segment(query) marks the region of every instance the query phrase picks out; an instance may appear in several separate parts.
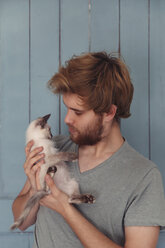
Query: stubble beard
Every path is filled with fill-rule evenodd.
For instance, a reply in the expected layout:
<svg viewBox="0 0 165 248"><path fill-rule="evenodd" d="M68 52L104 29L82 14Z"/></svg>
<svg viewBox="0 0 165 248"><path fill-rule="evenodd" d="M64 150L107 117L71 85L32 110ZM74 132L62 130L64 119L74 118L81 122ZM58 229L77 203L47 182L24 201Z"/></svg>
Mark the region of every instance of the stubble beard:
<svg viewBox="0 0 165 248"><path fill-rule="evenodd" d="M98 116L98 117L95 122L89 125L85 128L83 132L82 132L77 129L73 127L72 127L74 131L72 132L74 133L70 133L70 137L72 141L80 146L90 145L94 145L101 141L102 139L103 129L102 118L103 120L102 116Z"/></svg>

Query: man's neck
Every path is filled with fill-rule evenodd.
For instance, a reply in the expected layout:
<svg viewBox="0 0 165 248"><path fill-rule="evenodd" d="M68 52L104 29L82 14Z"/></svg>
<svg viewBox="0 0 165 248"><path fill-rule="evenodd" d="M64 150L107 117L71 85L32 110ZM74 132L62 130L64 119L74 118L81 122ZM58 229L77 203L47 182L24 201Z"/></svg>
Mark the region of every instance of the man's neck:
<svg viewBox="0 0 165 248"><path fill-rule="evenodd" d="M89 146L85 146L79 147L79 163L80 171L90 170L110 157L121 147L124 142L124 140L121 134L119 125L115 122L114 122L110 128L110 130L107 129L109 128L105 128L104 134L102 140L95 145ZM88 160L88 164L87 162Z"/></svg>

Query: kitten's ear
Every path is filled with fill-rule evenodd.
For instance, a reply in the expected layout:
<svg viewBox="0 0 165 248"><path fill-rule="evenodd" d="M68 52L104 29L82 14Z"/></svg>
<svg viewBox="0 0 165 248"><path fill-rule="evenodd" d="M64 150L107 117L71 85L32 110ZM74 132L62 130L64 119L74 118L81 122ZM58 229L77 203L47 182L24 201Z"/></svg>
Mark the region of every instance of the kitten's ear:
<svg viewBox="0 0 165 248"><path fill-rule="evenodd" d="M38 121L37 125L40 125L42 129L43 128L44 128L47 122L51 115L52 114L49 114L45 116L41 118L40 117L39 123Z"/></svg>

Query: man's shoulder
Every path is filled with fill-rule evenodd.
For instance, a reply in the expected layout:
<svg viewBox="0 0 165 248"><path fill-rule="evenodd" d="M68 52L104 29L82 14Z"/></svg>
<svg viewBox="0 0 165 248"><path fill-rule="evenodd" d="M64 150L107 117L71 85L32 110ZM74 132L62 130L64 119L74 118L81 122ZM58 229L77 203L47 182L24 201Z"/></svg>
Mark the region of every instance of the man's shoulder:
<svg viewBox="0 0 165 248"><path fill-rule="evenodd" d="M131 145L126 142L125 149L123 155L123 160L125 160L128 165L129 168L130 166L130 169L137 170L137 172L142 173L147 172L153 169L154 168L158 168L156 164L143 155L138 151L134 149Z"/></svg>
<svg viewBox="0 0 165 248"><path fill-rule="evenodd" d="M122 182L130 188L131 192L136 192L137 189L142 189L146 187L150 184L153 185L156 181L156 183L161 185L161 180L162 180L160 172L158 166L153 162L140 153L127 143L125 143L125 147L121 155L118 167L118 171L120 172L120 181Z"/></svg>
<svg viewBox="0 0 165 248"><path fill-rule="evenodd" d="M74 143L73 142L70 138L69 136L61 135L56 135L58 136L54 136L53 138L54 144L55 142L55 147L59 149L59 151L66 151L75 152L76 150L76 144Z"/></svg>

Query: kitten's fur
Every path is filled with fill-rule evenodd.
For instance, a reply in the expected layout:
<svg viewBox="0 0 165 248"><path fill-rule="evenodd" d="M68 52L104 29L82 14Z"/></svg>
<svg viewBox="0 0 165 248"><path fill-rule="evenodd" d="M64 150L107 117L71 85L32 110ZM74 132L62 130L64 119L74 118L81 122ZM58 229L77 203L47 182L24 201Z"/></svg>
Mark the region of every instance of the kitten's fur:
<svg viewBox="0 0 165 248"><path fill-rule="evenodd" d="M77 157L75 153L63 152L58 152L58 149L55 148L50 129L50 127L47 123L48 118L49 120L50 114L45 116L37 119L31 122L26 132L26 144L31 140L35 141L33 146L32 150L37 147L43 146L45 155L45 163L41 167L40 173L39 177L42 190L37 191L28 201L23 212L10 228L12 230L19 227L24 221L30 212L33 206L43 197L48 194L49 194L49 190L45 183L45 176L48 172L54 179L55 185L69 196L69 203L74 203L78 204L83 203L93 203L95 200L93 196L88 194L82 195L80 193L78 184L75 179L70 177L67 167L64 161L73 161Z"/></svg>

